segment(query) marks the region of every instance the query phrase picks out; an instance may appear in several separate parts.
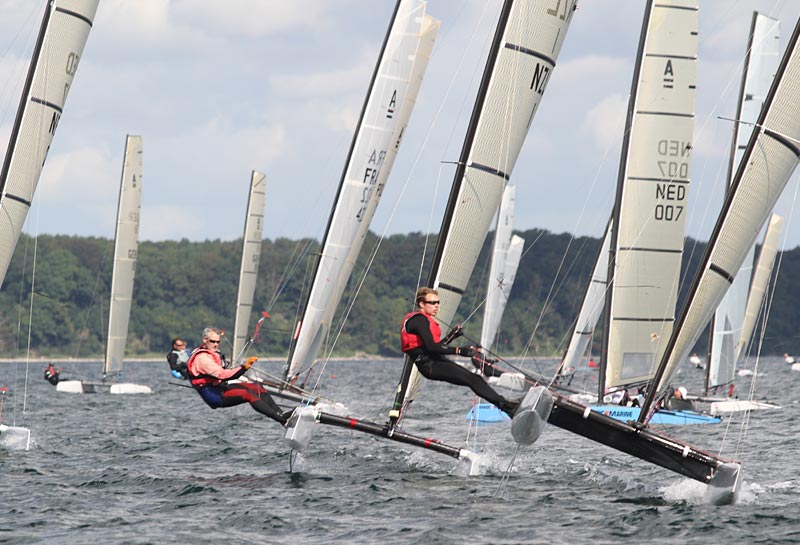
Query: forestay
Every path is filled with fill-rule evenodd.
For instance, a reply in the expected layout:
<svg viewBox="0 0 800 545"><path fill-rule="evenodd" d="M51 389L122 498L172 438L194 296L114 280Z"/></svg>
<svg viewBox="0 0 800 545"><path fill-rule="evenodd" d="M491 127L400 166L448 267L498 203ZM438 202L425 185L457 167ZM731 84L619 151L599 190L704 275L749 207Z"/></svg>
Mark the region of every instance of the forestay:
<svg viewBox="0 0 800 545"><path fill-rule="evenodd" d="M516 186L507 185L503 194L499 211L491 260L480 342L481 346L487 351L491 351L513 285L522 254L524 239L517 235L512 235L516 190Z"/></svg>
<svg viewBox="0 0 800 545"><path fill-rule="evenodd" d="M778 248L779 239L783 223L783 218L776 214L772 214L767 229L753 276L748 298L740 337L737 343L736 352L737 362L741 361L747 356L749 347L759 314L766 292L772 272Z"/></svg>
<svg viewBox="0 0 800 545"><path fill-rule="evenodd" d="M553 70L574 11L575 0L555 3L547 0L505 0L456 171L433 262L428 285L438 290L441 305L437 318L446 328L450 326L498 207L502 195ZM414 367L403 403L413 400L419 385L419 374Z"/></svg>
<svg viewBox="0 0 800 545"><path fill-rule="evenodd" d="M800 116L796 115L800 107L800 51L797 46L800 21L798 21L760 115L756 130L749 141L710 239L699 270L690 290L688 298L658 369L654 387L649 392L640 418L641 422L653 406L656 397L664 393L678 365L693 347L731 283L737 271L797 165L800 154Z"/></svg>
<svg viewBox="0 0 800 545"><path fill-rule="evenodd" d="M142 184L142 136L127 135L123 167L121 178L115 239L114 261L111 288L107 346L103 372L104 376L122 371L128 332L138 248L138 239Z"/></svg>
<svg viewBox="0 0 800 545"><path fill-rule="evenodd" d="M697 50L698 11L696 0L674 0L647 3L626 127L615 207L608 308L606 351L602 362L605 366L605 389L630 384L646 382L652 378L673 324L678 290L688 199L694 121Z"/></svg>
<svg viewBox="0 0 800 545"><path fill-rule="evenodd" d="M780 59L779 40L779 21L754 12L749 37L737 110L738 120L734 127L729 174L730 183L750 138L753 125L758 118ZM725 296L716 311L713 322L708 369L708 388L731 383L735 377L737 362L737 344L741 335L750 284L755 247L751 247Z"/></svg>
<svg viewBox="0 0 800 545"><path fill-rule="evenodd" d="M50 0L47 5L25 84L0 175L0 275L0 285L5 276L18 239L32 202L42 169L90 31L99 0Z"/></svg>
<svg viewBox="0 0 800 545"><path fill-rule="evenodd" d="M415 100L421 78L430 56L438 22L425 15L426 3L415 0L401 0L397 5L367 96L353 141L323 242L314 278L296 340L289 357L286 376L291 378L312 365L330 329L332 318L342 296L376 208Z"/></svg>
<svg viewBox="0 0 800 545"><path fill-rule="evenodd" d="M251 174L250 188L243 237L243 242L236 307L232 356L235 362L240 357L248 339L249 326L260 260L266 192L266 179L264 174L254 170Z"/></svg>

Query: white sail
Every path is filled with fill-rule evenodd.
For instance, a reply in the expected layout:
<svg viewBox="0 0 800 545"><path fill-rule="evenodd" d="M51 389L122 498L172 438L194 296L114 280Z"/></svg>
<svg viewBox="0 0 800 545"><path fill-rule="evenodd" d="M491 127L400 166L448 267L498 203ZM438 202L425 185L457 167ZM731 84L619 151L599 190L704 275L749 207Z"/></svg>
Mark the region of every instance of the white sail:
<svg viewBox="0 0 800 545"><path fill-rule="evenodd" d="M499 22L456 172L435 255L429 285L438 291L441 303L437 320L443 324L445 331L450 326L494 217L497 212L505 185L509 179L554 67L574 11L575 1L553 3L546 0L505 0ZM414 367L404 401L413 400L419 385L419 374Z"/></svg>
<svg viewBox="0 0 800 545"><path fill-rule="evenodd" d="M737 362L742 361L747 355L749 346L764 299L772 272L778 248L778 244L784 218L776 214L772 214L767 229L753 276L748 298L740 337L737 342L736 351Z"/></svg>
<svg viewBox="0 0 800 545"><path fill-rule="evenodd" d="M700 267L658 370L655 387L649 393L642 411L643 420L658 395L664 393L676 368L693 347L731 283L737 271L797 165L800 155L800 118L797 114L800 104L800 50L797 45L800 25L798 21L757 123L757 130L752 135L739 166L708 245Z"/></svg>
<svg viewBox="0 0 800 545"><path fill-rule="evenodd" d="M653 377L657 363L672 329L678 291L688 199L694 121L698 18L697 0L673 0L647 3L638 62L636 68L618 185L612 243L613 258L609 295L607 351L600 363L605 366L605 388L647 381Z"/></svg>
<svg viewBox="0 0 800 545"><path fill-rule="evenodd" d="M127 135L119 196L110 302L108 332L106 354L103 370L104 376L122 371L128 331L129 320L131 308L137 257L142 184L142 136Z"/></svg>
<svg viewBox="0 0 800 545"><path fill-rule="evenodd" d="M480 342L481 346L487 351L491 351L513 285L521 257L524 243L524 239L517 235L512 235L516 190L515 186L507 185L503 194L499 210L491 260Z"/></svg>
<svg viewBox="0 0 800 545"><path fill-rule="evenodd" d="M312 365L329 331L334 312L341 298L366 234L410 114L417 96L409 96L419 90L419 82L429 59L438 23L424 15L426 3L415 0L401 0L397 6L352 145L323 243L314 279L294 348L291 353L287 376L293 376Z"/></svg>
<svg viewBox="0 0 800 545"><path fill-rule="evenodd" d="M780 57L779 42L779 21L754 12L750 31L737 112L739 123L734 123L734 130L729 177L732 179L752 132L752 125L757 120L777 68ZM737 362L737 342L741 336L752 270L754 247L751 247L731 286L716 311L714 318L708 365L708 388L730 383L734 380Z"/></svg>
<svg viewBox="0 0 800 545"><path fill-rule="evenodd" d="M250 189L243 235L243 245L240 269L235 318L232 356L234 360L241 357L241 353L248 340L249 325L253 303L261 253L266 187L266 182L264 174L254 170L251 175Z"/></svg>
<svg viewBox="0 0 800 545"><path fill-rule="evenodd" d="M50 0L47 5L14 125L0 175L0 275L0 285L4 278L32 201L46 157L59 121L91 28L99 0Z"/></svg>
<svg viewBox="0 0 800 545"><path fill-rule="evenodd" d="M611 237L612 222L610 220L606 230L584 298L573 333L561 366L562 370L579 367L581 358L585 355L594 331L605 304L607 284L609 252Z"/></svg>

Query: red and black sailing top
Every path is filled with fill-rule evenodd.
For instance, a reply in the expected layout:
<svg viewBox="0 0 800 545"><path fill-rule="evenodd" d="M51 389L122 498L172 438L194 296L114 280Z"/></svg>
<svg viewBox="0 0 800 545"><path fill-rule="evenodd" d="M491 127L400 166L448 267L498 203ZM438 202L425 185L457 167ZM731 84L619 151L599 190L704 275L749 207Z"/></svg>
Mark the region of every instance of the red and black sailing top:
<svg viewBox="0 0 800 545"><path fill-rule="evenodd" d="M434 317L417 311L407 314L404 318L401 330L401 350L413 358L423 354L432 357L456 354L456 347L442 347L441 342L441 329Z"/></svg>
<svg viewBox="0 0 800 545"><path fill-rule="evenodd" d="M197 388L208 386L216 386L226 380L238 378L246 372L246 368L243 366L227 369L223 367L220 353L203 348L198 348L192 354L187 363L187 370L189 375L189 379L192 385Z"/></svg>

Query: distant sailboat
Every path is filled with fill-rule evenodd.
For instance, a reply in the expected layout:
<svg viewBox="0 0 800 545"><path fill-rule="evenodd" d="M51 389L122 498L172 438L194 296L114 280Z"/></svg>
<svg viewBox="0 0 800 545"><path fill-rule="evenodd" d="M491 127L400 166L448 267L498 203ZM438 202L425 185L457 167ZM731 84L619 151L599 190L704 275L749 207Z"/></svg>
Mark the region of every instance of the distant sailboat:
<svg viewBox="0 0 800 545"><path fill-rule="evenodd" d="M99 0L48 0L45 10L0 174L0 285L3 282L34 196L43 167L91 29ZM7 444L11 448L30 448L30 429L20 426L8 426L0 424L0 444ZM5 443L5 438L9 438L10 443Z"/></svg>
<svg viewBox="0 0 800 545"><path fill-rule="evenodd" d="M234 330L232 359L235 364L242 359L244 350L250 337L248 333L260 260L266 191L266 180L264 174L254 170L251 175L250 189L243 238L243 244L237 298Z"/></svg>
<svg viewBox="0 0 800 545"><path fill-rule="evenodd" d="M754 11L749 34L737 111L738 122L734 124L734 128L728 178L731 183L753 130L753 125L757 120L762 108L780 60L779 39L779 22ZM735 274L733 282L716 311L712 321L705 387L705 395L724 386L733 384L737 367L744 355L739 349L742 335L754 256L754 245L749 250L742 266Z"/></svg>
<svg viewBox="0 0 800 545"><path fill-rule="evenodd" d="M62 380L56 386L57 391L72 393L88 393L109 392L113 394L132 394L151 393L151 389L144 385L120 382L127 339L137 257L142 183L142 137L129 135L126 140L123 171L121 177L117 220L107 342L102 381Z"/></svg>

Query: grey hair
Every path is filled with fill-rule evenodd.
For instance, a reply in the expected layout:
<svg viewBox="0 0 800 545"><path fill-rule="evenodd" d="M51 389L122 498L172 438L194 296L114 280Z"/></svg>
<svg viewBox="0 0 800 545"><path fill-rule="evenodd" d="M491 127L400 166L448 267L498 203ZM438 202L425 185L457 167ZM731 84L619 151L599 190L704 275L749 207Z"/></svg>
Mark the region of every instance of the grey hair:
<svg viewBox="0 0 800 545"><path fill-rule="evenodd" d="M204 329L202 333L202 337L200 337L204 340L208 338L211 333L216 333L220 336L220 331L218 328L209 326Z"/></svg>

